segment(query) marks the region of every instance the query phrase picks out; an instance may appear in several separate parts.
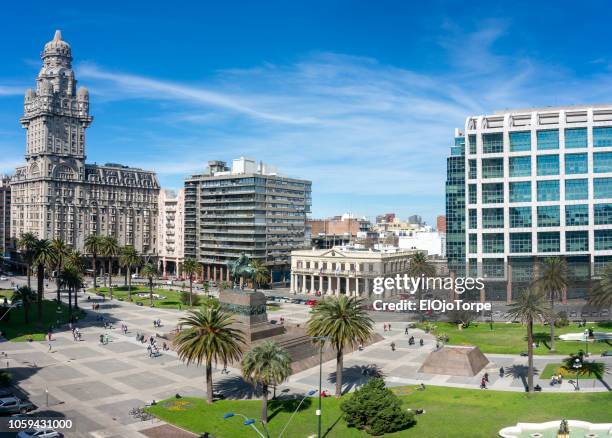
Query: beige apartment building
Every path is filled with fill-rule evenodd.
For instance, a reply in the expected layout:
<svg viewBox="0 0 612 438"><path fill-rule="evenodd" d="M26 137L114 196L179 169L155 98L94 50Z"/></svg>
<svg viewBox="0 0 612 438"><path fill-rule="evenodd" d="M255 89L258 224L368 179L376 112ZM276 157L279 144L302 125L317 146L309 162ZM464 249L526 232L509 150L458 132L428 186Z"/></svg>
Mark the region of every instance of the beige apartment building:
<svg viewBox="0 0 612 438"><path fill-rule="evenodd" d="M172 275L178 275L181 271L181 266L184 260L184 213L185 209L184 194L184 189L181 189L176 192L171 190L161 189L159 196L159 201L158 236L157 240L158 244L159 269L163 276Z"/></svg>
<svg viewBox="0 0 612 438"><path fill-rule="evenodd" d="M393 277L397 274L403 274L407 272L411 256L418 252L413 250L390 249L381 251L356 249L352 247L336 247L329 249L316 249L291 251L291 293L300 293L328 295L338 295L342 294L370 298L372 294L373 279L377 277Z"/></svg>

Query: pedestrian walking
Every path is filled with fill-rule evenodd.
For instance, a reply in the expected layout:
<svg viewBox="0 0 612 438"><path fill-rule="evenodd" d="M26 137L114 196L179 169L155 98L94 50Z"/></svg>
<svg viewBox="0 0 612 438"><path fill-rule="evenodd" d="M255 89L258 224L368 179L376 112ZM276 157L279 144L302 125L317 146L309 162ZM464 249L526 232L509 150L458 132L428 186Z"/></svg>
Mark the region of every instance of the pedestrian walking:
<svg viewBox="0 0 612 438"><path fill-rule="evenodd" d="M396 345L393 341L390 345L391 345L392 352L393 351L395 351Z"/></svg>
<svg viewBox="0 0 612 438"><path fill-rule="evenodd" d="M408 327L405 327L405 335L408 335L409 334L409 330Z"/></svg>
<svg viewBox="0 0 612 438"><path fill-rule="evenodd" d="M384 327L384 332L388 331L387 330L387 325L385 322Z"/></svg>

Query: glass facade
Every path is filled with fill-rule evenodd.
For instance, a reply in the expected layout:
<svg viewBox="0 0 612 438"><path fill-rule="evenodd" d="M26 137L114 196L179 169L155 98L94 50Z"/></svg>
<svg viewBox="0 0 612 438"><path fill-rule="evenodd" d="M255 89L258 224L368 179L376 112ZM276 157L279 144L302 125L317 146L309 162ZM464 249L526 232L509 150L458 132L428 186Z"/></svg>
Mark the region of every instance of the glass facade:
<svg viewBox="0 0 612 438"><path fill-rule="evenodd" d="M588 179L571 179L565 181L565 200L588 200Z"/></svg>
<svg viewBox="0 0 612 438"><path fill-rule="evenodd" d="M560 206L537 206L538 227L555 227L560 226Z"/></svg>
<svg viewBox="0 0 612 438"><path fill-rule="evenodd" d="M510 144L510 152L527 151L531 151L531 131L522 131L520 132L512 132L509 134Z"/></svg>
<svg viewBox="0 0 612 438"><path fill-rule="evenodd" d="M450 265L461 265L465 261L466 251L465 232L466 228L465 207L465 161L464 157L451 156L447 158L446 202L447 233L446 236L446 248L447 258Z"/></svg>
<svg viewBox="0 0 612 438"><path fill-rule="evenodd" d="M571 252L584 251L588 251L589 246L588 231L566 231L566 251Z"/></svg>
<svg viewBox="0 0 612 438"><path fill-rule="evenodd" d="M594 235L594 242L595 250L612 250L612 230L595 230Z"/></svg>
<svg viewBox="0 0 612 438"><path fill-rule="evenodd" d="M532 237L531 233L510 233L510 253L528 253L532 251Z"/></svg>
<svg viewBox="0 0 612 438"><path fill-rule="evenodd" d="M537 149L542 150L559 149L559 134L558 130L554 129L555 130L543 130L537 131Z"/></svg>
<svg viewBox="0 0 612 438"><path fill-rule="evenodd" d="M588 172L588 156L585 152L580 154L565 154L565 174L582 174Z"/></svg>
<svg viewBox="0 0 612 438"><path fill-rule="evenodd" d="M477 202L477 185L475 184L469 184L468 189L468 199L469 197L468 203L471 204L476 204Z"/></svg>
<svg viewBox="0 0 612 438"><path fill-rule="evenodd" d="M469 237L469 253L477 253L477 234L470 234Z"/></svg>
<svg viewBox="0 0 612 438"><path fill-rule="evenodd" d="M594 195L593 195L595 199L603 199L612 198L612 178L595 178L593 181L594 191Z"/></svg>
<svg viewBox="0 0 612 438"><path fill-rule="evenodd" d="M559 175L559 155L542 155L537 157L537 176L555 175Z"/></svg>
<svg viewBox="0 0 612 438"><path fill-rule="evenodd" d="M604 203L602 204L594 204L594 225L612 225L612 203Z"/></svg>
<svg viewBox="0 0 612 438"><path fill-rule="evenodd" d="M482 228L504 228L504 208L486 208L482 210Z"/></svg>
<svg viewBox="0 0 612 438"><path fill-rule="evenodd" d="M565 148L585 148L588 146L587 135L587 128L570 128L565 130Z"/></svg>
<svg viewBox="0 0 612 438"><path fill-rule="evenodd" d="M600 152L598 153L593 153L593 173L605 173L612 172L612 152Z"/></svg>
<svg viewBox="0 0 612 438"><path fill-rule="evenodd" d="M516 177L531 176L531 156L522 156L520 157L511 157L509 160L509 177Z"/></svg>
<svg viewBox="0 0 612 438"><path fill-rule="evenodd" d="M593 147L608 147L612 146L612 127L593 127Z"/></svg>
<svg viewBox="0 0 612 438"><path fill-rule="evenodd" d="M531 213L531 207L510 207L509 212L509 219L511 228L519 228L530 227L532 226Z"/></svg>
<svg viewBox="0 0 612 438"><path fill-rule="evenodd" d="M468 174L469 172L468 177L470 179L476 179L477 177L477 163L475 159L470 159L468 162L469 167Z"/></svg>
<svg viewBox="0 0 612 438"><path fill-rule="evenodd" d="M584 204L579 204L575 205L565 205L565 211L566 219L565 217L566 226L584 226L589 224L589 210L588 205Z"/></svg>
<svg viewBox="0 0 612 438"><path fill-rule="evenodd" d="M559 232L537 232L537 238L538 252L546 253L551 252L560 252L560 236Z"/></svg>
<svg viewBox="0 0 612 438"><path fill-rule="evenodd" d="M471 229L477 229L477 210L475 209L470 209L469 212L468 228Z"/></svg>
<svg viewBox="0 0 612 438"><path fill-rule="evenodd" d="M482 159L482 178L500 178L504 176L504 171L503 158L491 158L487 159Z"/></svg>
<svg viewBox="0 0 612 438"><path fill-rule="evenodd" d="M468 136L469 148L469 153L472 154L476 154L477 152L477 148L476 135L473 134Z"/></svg>
<svg viewBox="0 0 612 438"><path fill-rule="evenodd" d="M511 182L509 185L509 192L510 202L527 202L531 201L531 184L530 180L525 182Z"/></svg>
<svg viewBox="0 0 612 438"><path fill-rule="evenodd" d="M503 133L490 133L488 134L483 134L482 136L483 150L483 154L495 153L499 153L503 152Z"/></svg>
<svg viewBox="0 0 612 438"><path fill-rule="evenodd" d="M559 201L560 197L559 182L558 180L549 180L545 181L537 181L537 201Z"/></svg>
<svg viewBox="0 0 612 438"><path fill-rule="evenodd" d="M483 253L504 253L504 233L488 233L482 235L482 239Z"/></svg>
<svg viewBox="0 0 612 438"><path fill-rule="evenodd" d="M503 183L489 183L485 184L482 184L482 204L500 203L504 203L504 196Z"/></svg>

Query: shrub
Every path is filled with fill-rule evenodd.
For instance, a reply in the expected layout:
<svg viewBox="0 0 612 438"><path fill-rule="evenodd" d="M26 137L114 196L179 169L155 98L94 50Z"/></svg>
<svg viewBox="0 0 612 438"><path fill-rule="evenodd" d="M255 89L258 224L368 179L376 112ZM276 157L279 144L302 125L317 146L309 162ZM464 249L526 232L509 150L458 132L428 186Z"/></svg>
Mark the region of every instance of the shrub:
<svg viewBox="0 0 612 438"><path fill-rule="evenodd" d="M384 380L380 378L369 379L366 384L354 392L351 397L342 402L341 408L344 413L344 418L348 426L363 430L372 435L381 435L401 430L416 424L413 413L402 410L401 401L390 389L386 388Z"/></svg>
<svg viewBox="0 0 612 438"><path fill-rule="evenodd" d="M12 378L11 374L5 371L0 371L0 387L5 387L10 385L11 383Z"/></svg>
<svg viewBox="0 0 612 438"><path fill-rule="evenodd" d="M180 296L180 300L183 305L189 305L190 303L190 293L187 291L183 291ZM193 306L198 306L200 303L200 296L194 293L192 297L192 302Z"/></svg>
<svg viewBox="0 0 612 438"><path fill-rule="evenodd" d="M567 314L565 311L560 311L555 319L554 323L555 327L565 327L569 325L569 322Z"/></svg>

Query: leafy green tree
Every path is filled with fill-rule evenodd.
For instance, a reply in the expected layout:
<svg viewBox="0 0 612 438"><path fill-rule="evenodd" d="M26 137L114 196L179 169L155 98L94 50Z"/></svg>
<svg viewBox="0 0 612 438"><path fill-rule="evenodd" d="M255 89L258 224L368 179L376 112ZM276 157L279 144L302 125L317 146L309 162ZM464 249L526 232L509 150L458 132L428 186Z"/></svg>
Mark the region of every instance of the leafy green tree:
<svg viewBox="0 0 612 438"><path fill-rule="evenodd" d="M107 258L108 264L108 279L109 295L111 300L113 299L112 280L112 267L114 258L117 257L120 251L120 247L115 237L111 236L103 236L102 239L101 246L102 254Z"/></svg>
<svg viewBox="0 0 612 438"><path fill-rule="evenodd" d="M56 277L57 299L59 305L61 298L61 294L60 290L61 288L60 273L64 266L65 262L71 251L71 247L65 243L63 239L59 238L55 238L50 242L50 246L54 253L54 261L53 266L55 269L57 274Z"/></svg>
<svg viewBox="0 0 612 438"><path fill-rule="evenodd" d="M141 270L140 273L142 276L148 279L150 296L150 304L153 308L153 280L159 276L158 270L155 265L151 263L147 263Z"/></svg>
<svg viewBox="0 0 612 438"><path fill-rule="evenodd" d="M350 345L354 347L367 341L371 336L373 329L373 321L368 315L364 306L364 301L359 298L342 295L338 297L329 297L319 301L312 311L307 326L307 334L312 337L326 337L328 342L332 345L336 352L337 365L336 370L336 384L335 393L336 397L340 397L342 392L343 352L345 347Z"/></svg>
<svg viewBox="0 0 612 438"><path fill-rule="evenodd" d="M555 352L555 337L554 332L555 326L554 322L556 317L554 310L554 306L555 300L561 299L562 291L567 289L568 285L567 272L567 268L565 262L561 259L557 257L545 258L542 264L539 278L536 281L536 286L544 293L550 304L549 326L550 330L550 350Z"/></svg>
<svg viewBox="0 0 612 438"><path fill-rule="evenodd" d="M579 351L577 354L573 354L563 360L561 368L568 373L575 373L579 376L588 377L595 375L597 379L602 380L607 370L606 363L586 360L585 355L583 351ZM580 367L575 368L576 361L580 362Z"/></svg>
<svg viewBox="0 0 612 438"><path fill-rule="evenodd" d="M213 399L212 362L227 364L239 360L244 343L243 333L239 330L232 327L234 320L231 314L225 312L217 306L213 305L196 311L189 311L187 316L180 319L179 323L181 330L173 341L178 357L189 365L193 363L199 366L205 363L207 402L212 405Z"/></svg>
<svg viewBox="0 0 612 438"><path fill-rule="evenodd" d="M245 354L242 360L242 374L245 380L252 383L261 385L262 389L262 402L261 419L262 423L267 424L269 387L281 384L291 375L291 359L288 352L278 344L272 341L267 341L255 346Z"/></svg>
<svg viewBox="0 0 612 438"><path fill-rule="evenodd" d="M12 295L11 300L12 304L17 300L21 300L23 305L24 313L24 323L27 324L29 323L29 310L31 305L36 299L36 295L30 287L26 286L19 287Z"/></svg>
<svg viewBox="0 0 612 438"><path fill-rule="evenodd" d="M140 265L142 260L136 249L132 245L127 245L121 249L121 253L119 258L119 262L121 266L126 268L127 272L128 290L128 301L132 301L131 290L131 275L132 269Z"/></svg>
<svg viewBox="0 0 612 438"><path fill-rule="evenodd" d="M605 267L598 282L594 286L590 292L588 298L588 304L595 307L606 309L612 307L612 263L608 263Z"/></svg>
<svg viewBox="0 0 612 438"><path fill-rule="evenodd" d="M250 262L250 264L253 270L253 280L255 292L262 284L267 284L270 280L269 270L261 261L256 259Z"/></svg>
<svg viewBox="0 0 612 438"><path fill-rule="evenodd" d="M372 435L378 436L403 430L415 424L414 413L403 410L401 400L389 389L385 387L385 381L381 378L373 378L357 390L348 398L342 402L341 409L344 413L344 418L348 426L363 430Z"/></svg>
<svg viewBox="0 0 612 438"><path fill-rule="evenodd" d="M74 292L75 299L75 303L74 307L78 308L77 294L83 282L83 277L82 273L78 267L71 264L66 264L59 276L61 284L68 289L68 294L69 315L73 314L72 313L72 297Z"/></svg>
<svg viewBox="0 0 612 438"><path fill-rule="evenodd" d="M96 234L91 234L86 237L84 246L85 250L92 256L93 272L93 284L94 294L97 290L97 258L102 252L102 237Z"/></svg>
<svg viewBox="0 0 612 438"><path fill-rule="evenodd" d="M45 269L53 266L56 262L56 258L57 256L50 241L46 239L41 239L36 242L34 249L34 263L37 267L37 317L39 322L43 322L43 311L44 289L44 285ZM58 296L58 306L60 301Z"/></svg>
<svg viewBox="0 0 612 438"><path fill-rule="evenodd" d="M525 288L521 293L516 301L509 306L508 315L512 318L520 321L527 326L528 374L528 392L533 392L533 327L534 321L544 321L549 317L550 309L546 306L544 294L536 288Z"/></svg>
<svg viewBox="0 0 612 438"><path fill-rule="evenodd" d="M189 279L189 305L192 306L193 304L193 277L201 272L201 265L193 259L188 258L184 260L183 267L183 273L187 275Z"/></svg>
<svg viewBox="0 0 612 438"><path fill-rule="evenodd" d="M17 246L26 265L27 269L27 286L31 288L31 273L35 255L34 253L34 249L38 240L37 236L34 233L28 232L23 234L18 238L17 242Z"/></svg>

